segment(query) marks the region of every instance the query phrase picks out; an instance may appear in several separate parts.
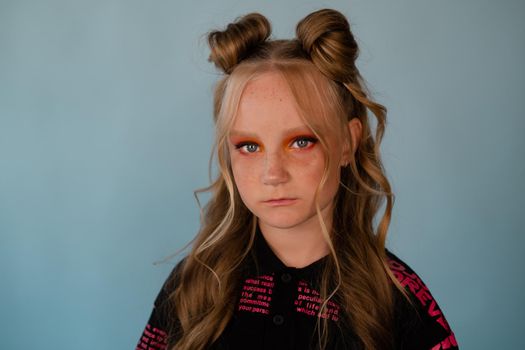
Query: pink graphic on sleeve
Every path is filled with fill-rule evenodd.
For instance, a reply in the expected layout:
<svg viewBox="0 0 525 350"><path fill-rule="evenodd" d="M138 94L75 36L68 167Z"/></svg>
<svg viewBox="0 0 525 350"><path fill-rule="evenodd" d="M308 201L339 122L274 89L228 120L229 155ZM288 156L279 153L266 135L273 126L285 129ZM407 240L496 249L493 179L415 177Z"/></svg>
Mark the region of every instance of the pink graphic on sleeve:
<svg viewBox="0 0 525 350"><path fill-rule="evenodd" d="M319 292L317 290L313 289L304 281L299 281L297 288L297 297L294 303L297 312L305 314L309 316L318 317L332 320L333 321L338 321L339 317L339 311L340 307L332 301L328 301L325 311L321 314L319 311L324 300L320 296Z"/></svg>
<svg viewBox="0 0 525 350"><path fill-rule="evenodd" d="M452 332L447 338L438 344L431 348L431 350L439 350L443 349L444 350L446 349L457 348L458 345L454 335Z"/></svg>
<svg viewBox="0 0 525 350"><path fill-rule="evenodd" d="M272 298L273 290L275 283L273 274L271 275L263 275L253 278L249 278L244 281L241 292L241 298L239 301L238 310L254 313L266 314L270 314L270 305Z"/></svg>
<svg viewBox="0 0 525 350"><path fill-rule="evenodd" d="M450 348L457 347L457 342L453 333L448 323L439 307L427 287L422 281L414 272L410 272L404 265L397 261L389 258L389 265L391 270L396 278L401 284L402 286L407 287L420 302L423 307L431 317L435 319L449 334L447 338L438 344L431 348L431 350L449 349Z"/></svg>
<svg viewBox="0 0 525 350"><path fill-rule="evenodd" d="M149 323L145 329L139 342L137 345L136 350L167 350L166 338L167 340L167 333L162 330L158 329L159 328L151 327Z"/></svg>

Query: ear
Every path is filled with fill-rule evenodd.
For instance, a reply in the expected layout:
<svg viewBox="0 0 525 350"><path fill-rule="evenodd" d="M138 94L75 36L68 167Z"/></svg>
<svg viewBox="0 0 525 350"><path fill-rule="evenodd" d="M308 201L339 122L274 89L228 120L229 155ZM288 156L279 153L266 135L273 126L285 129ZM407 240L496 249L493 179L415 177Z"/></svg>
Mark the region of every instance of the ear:
<svg viewBox="0 0 525 350"><path fill-rule="evenodd" d="M351 138L351 146L349 140L344 141L343 152L341 162L341 166L345 166L349 163L351 158L355 153L359 145L362 133L362 126L361 121L357 118L352 118L348 123L348 127Z"/></svg>

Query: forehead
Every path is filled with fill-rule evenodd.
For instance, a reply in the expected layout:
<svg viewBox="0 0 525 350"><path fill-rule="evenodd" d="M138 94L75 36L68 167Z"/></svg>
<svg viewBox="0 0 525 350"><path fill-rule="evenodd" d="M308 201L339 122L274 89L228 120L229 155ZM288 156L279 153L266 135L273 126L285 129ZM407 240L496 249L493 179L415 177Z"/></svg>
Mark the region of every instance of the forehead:
<svg viewBox="0 0 525 350"><path fill-rule="evenodd" d="M248 82L241 96L241 101L252 98L261 99L279 99L286 98L288 99L293 98L292 94L288 85L284 78L278 72L266 72L254 78Z"/></svg>
<svg viewBox="0 0 525 350"><path fill-rule="evenodd" d="M301 127L306 128L317 136L327 141L340 139L345 115L341 111L338 95L332 83L317 70L313 64L294 63L267 67L249 66L240 67L231 76L233 83L227 88L230 89L224 104L225 108L221 114L224 128L222 129L226 135L236 131L255 133L263 127L266 133L277 132L282 133L286 129Z"/></svg>
<svg viewBox="0 0 525 350"><path fill-rule="evenodd" d="M286 80L278 73L271 72L269 73L264 73L248 82L240 98L239 105L234 122L234 128L242 128L255 129L261 127L269 127L278 128L281 126L297 126L305 124L301 117L297 107L297 103Z"/></svg>

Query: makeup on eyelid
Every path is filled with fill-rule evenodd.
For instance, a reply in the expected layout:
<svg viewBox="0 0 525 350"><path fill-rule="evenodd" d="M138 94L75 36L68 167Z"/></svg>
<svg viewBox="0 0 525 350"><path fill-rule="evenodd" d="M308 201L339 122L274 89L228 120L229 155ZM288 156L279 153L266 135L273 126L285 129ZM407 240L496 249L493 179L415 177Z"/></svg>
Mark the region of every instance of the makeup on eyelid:
<svg viewBox="0 0 525 350"><path fill-rule="evenodd" d="M240 138L233 136L230 140L232 144L240 153L247 154L253 153L264 150L264 145L256 139L248 139ZM284 149L291 146L297 142L302 141L310 143L303 147L289 147L293 149L305 151L310 149L319 141L316 137L312 135L298 135L291 137L287 138L282 144ZM252 152L242 150L242 148L250 145L254 145L260 149L255 150Z"/></svg>

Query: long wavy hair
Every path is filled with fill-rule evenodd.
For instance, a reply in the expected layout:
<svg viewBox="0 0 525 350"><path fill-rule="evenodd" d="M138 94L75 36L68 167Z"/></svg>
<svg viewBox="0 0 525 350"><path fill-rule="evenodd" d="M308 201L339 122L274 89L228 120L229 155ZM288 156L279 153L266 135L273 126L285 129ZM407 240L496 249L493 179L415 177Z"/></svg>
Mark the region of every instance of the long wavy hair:
<svg viewBox="0 0 525 350"><path fill-rule="evenodd" d="M358 118L362 126L362 134L355 152L340 170L340 186L336 195L332 222L328 230L317 204L317 214L330 251L320 279L319 290L324 302L319 313L325 312L329 300L336 300L343 308L341 321L352 329L363 349L390 349L393 345L394 288L405 293L388 267L385 244L394 198L381 161L379 147L385 129L386 109L371 99L355 63L358 55L358 47L345 17L337 11L326 9L312 13L299 22L296 28L296 38L289 40L271 40L271 23L263 16L254 12L239 18L224 30L209 32L210 60L225 74L216 86L214 94L214 117L216 133L214 152L218 167L218 175L209 187L195 192L211 191L211 198L203 209L201 229L192 242L192 247L173 279L177 283L169 297L174 323L169 342L172 349L204 349L218 339L232 317L242 274L241 267L252 248L257 228L257 219L242 202L233 178L228 147L228 136L245 86L256 77L268 72L280 74L289 85L302 118L318 138L325 154L325 173L317 190L323 187L331 161L327 147L329 138L336 138L340 145L352 145L352 140L347 125L352 118ZM326 348L330 331L326 319L318 317L317 331L320 348ZM375 134L371 128L370 111L375 118ZM375 226L374 219L384 204L384 210Z"/></svg>

